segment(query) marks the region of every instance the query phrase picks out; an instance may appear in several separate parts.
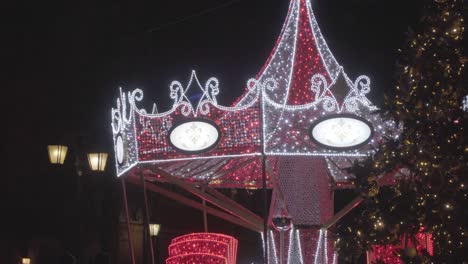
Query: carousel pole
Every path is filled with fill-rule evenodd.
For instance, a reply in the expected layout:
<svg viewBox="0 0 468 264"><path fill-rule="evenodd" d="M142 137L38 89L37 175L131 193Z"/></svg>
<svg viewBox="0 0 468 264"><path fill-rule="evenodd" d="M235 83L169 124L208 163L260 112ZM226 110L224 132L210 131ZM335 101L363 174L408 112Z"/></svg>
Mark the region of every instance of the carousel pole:
<svg viewBox="0 0 468 264"><path fill-rule="evenodd" d="M264 203L263 208L263 214L264 218L263 224L264 226L263 231L264 243L263 247L265 251L264 254L264 263L267 264L269 263L268 252L269 252L268 247L268 219L269 215L268 196L267 190L266 171L266 158L264 146L264 125L265 121L263 115L261 113L261 127L260 125L261 135L260 139L261 143L262 167L262 181L263 203ZM264 112L264 102L263 98L264 90L264 85L260 85L259 86L258 82L254 85L258 85L260 96L260 113ZM271 174L270 177L274 177Z"/></svg>
<svg viewBox="0 0 468 264"><path fill-rule="evenodd" d="M280 257L279 264L284 264L284 230L281 230L280 233Z"/></svg>
<svg viewBox="0 0 468 264"><path fill-rule="evenodd" d="M130 221L128 204L125 179L124 177L126 176L121 176L122 190L123 201L125 210L127 227L128 235L129 246L132 264L136 264L135 259L135 255L133 242L131 230Z"/></svg>
<svg viewBox="0 0 468 264"><path fill-rule="evenodd" d="M204 228L204 232L207 233L208 231L207 213L206 208L206 200L204 199L202 199L202 204L204 208L203 211L203 218ZM203 187L202 186L202 191L205 192L205 188Z"/></svg>
<svg viewBox="0 0 468 264"><path fill-rule="evenodd" d="M143 171L140 173L140 177L143 194L144 203L145 219L145 225L143 229L144 235L146 235L149 242L151 262L151 264L155 264L154 250L153 245L153 241L149 230L150 220L149 214L148 201L146 187L146 182L144 178L144 175Z"/></svg>
<svg viewBox="0 0 468 264"><path fill-rule="evenodd" d="M264 231L263 229L264 237L264 242L265 254L264 252L265 258L265 263L268 264L268 212L268 195L267 191L266 174L266 167L265 169L266 158L264 154L262 156L262 182L263 200L264 204L263 208L264 222Z"/></svg>

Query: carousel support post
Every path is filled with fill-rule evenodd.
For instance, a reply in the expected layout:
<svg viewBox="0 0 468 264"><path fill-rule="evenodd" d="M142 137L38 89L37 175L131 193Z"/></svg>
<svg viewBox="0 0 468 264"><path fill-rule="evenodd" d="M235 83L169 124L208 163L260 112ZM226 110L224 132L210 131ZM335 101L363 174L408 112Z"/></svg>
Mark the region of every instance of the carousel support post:
<svg viewBox="0 0 468 264"><path fill-rule="evenodd" d="M144 178L144 174L145 173L141 172L140 177L143 194L144 203L145 219L145 228L144 226L143 231L145 234L147 239L145 240L149 241L149 250L150 254L151 264L155 264L154 250L153 245L153 241L149 230L150 220L149 214L148 201L146 187L146 182Z"/></svg>
<svg viewBox="0 0 468 264"><path fill-rule="evenodd" d="M230 222L244 227L255 232L262 233L262 225L252 223L245 220L237 217L231 214L226 213L223 211L207 206L205 207L201 204L192 200L181 195L164 189L157 186L153 184L150 184L145 187L151 191L156 192L169 198L173 200L194 208L201 211L204 209L208 212L207 213L225 220ZM129 182L135 184L139 184L139 180L138 182L131 178L129 178Z"/></svg>
<svg viewBox="0 0 468 264"><path fill-rule="evenodd" d="M266 156L262 154L262 180L263 196L263 200L264 204L263 209L264 223L263 221L264 227L264 231L263 229L264 237L264 248L265 250L264 255L265 259L264 263L268 264L268 212L268 195L267 191L266 170Z"/></svg>
<svg viewBox="0 0 468 264"><path fill-rule="evenodd" d="M136 264L135 259L135 255L133 242L131 230L129 212L127 196L126 187L125 176L121 176L122 188L122 193L124 206L125 210L127 227L128 235L129 247L131 258L131 262L132 264Z"/></svg>
<svg viewBox="0 0 468 264"><path fill-rule="evenodd" d="M284 232L282 229L280 232L280 257L279 264L284 264Z"/></svg>
<svg viewBox="0 0 468 264"><path fill-rule="evenodd" d="M202 199L202 204L204 208L203 211L203 218L204 228L204 232L207 233L208 231L207 213L206 208L206 200L204 199ZM202 186L202 191L205 192L205 188L203 187Z"/></svg>
<svg viewBox="0 0 468 264"><path fill-rule="evenodd" d="M343 217L347 214L354 208L358 206L364 199L363 197L359 196L358 196L349 203L337 213L321 227L325 228L323 229L328 229L337 222Z"/></svg>

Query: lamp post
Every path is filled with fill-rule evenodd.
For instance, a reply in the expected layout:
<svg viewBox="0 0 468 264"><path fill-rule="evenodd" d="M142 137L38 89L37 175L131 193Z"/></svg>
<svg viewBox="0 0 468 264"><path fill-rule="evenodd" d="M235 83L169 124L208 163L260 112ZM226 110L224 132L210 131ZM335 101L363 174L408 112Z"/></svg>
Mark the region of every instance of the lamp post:
<svg viewBox="0 0 468 264"><path fill-rule="evenodd" d="M48 145L48 154L50 163L54 165L64 165L68 150L68 147L63 145ZM87 154L89 169L94 172L103 172L105 171L108 155L109 154L101 152L99 153L89 153ZM79 155L78 153L73 153L75 157L75 161L74 163L76 171L76 199L78 206L78 215L81 215L81 180L80 178L83 172L83 168L81 166ZM77 251L78 264L83 260L80 259L81 251L81 241L80 237L82 230L82 224L79 219L78 228L78 247ZM23 263L24 264L30 264L28 263Z"/></svg>

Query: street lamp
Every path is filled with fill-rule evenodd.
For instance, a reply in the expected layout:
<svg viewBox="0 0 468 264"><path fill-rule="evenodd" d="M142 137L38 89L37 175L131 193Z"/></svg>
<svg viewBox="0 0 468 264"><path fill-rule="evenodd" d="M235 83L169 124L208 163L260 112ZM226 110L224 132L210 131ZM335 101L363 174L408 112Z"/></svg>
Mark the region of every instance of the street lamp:
<svg viewBox="0 0 468 264"><path fill-rule="evenodd" d="M67 153L68 148L67 146L59 145L48 145L48 148L49 160L51 164L63 164L65 160Z"/></svg>
<svg viewBox="0 0 468 264"><path fill-rule="evenodd" d="M159 234L160 228L160 224L149 224L150 235L153 237L157 236Z"/></svg>
<svg viewBox="0 0 468 264"><path fill-rule="evenodd" d="M106 153L90 153L86 156L88 156L88 160L90 168L93 171L101 171L101 172L105 170L108 154Z"/></svg>
<svg viewBox="0 0 468 264"><path fill-rule="evenodd" d="M160 226L160 224L152 223L153 224L149 224L149 231L152 241L152 243L150 244L152 252L153 256L152 254L153 264L154 262L155 259L157 264L158 262L159 264L159 255L156 249L157 249L157 237L160 231L161 224Z"/></svg>
<svg viewBox="0 0 468 264"><path fill-rule="evenodd" d="M31 259L29 258L22 258L22 264L30 264L31 263Z"/></svg>

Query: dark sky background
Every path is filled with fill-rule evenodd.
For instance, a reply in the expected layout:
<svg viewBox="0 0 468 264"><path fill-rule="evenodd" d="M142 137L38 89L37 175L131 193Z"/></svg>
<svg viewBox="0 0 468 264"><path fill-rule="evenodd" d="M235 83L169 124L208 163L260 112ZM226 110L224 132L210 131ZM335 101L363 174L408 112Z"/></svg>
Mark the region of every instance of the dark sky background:
<svg viewBox="0 0 468 264"><path fill-rule="evenodd" d="M48 164L46 145L59 143L70 144L80 135L80 146L83 151L100 149L112 153L111 143L110 110L115 104L119 85L128 90L141 87L145 94L144 104L149 106L156 101L160 111L166 109L170 103L168 84L175 79L186 82L192 69L196 69L202 82L215 75L221 83L221 103L228 105L243 92L243 86L247 79L255 76L266 60L280 32L289 4L288 0L257 0L141 1L18 1L2 4L6 28L2 33L2 75L7 78L2 82L3 131L5 132L3 147L2 199L3 219L8 225L2 234L12 234L47 231L45 223L50 222L51 215L62 207L61 198L68 186L73 184L73 176L63 175ZM396 50L403 44L406 28L417 21L421 8L421 1L395 0L312 0L313 8L322 31L333 53L352 79L366 73L372 80L372 97L378 105L381 101L383 92L392 87ZM112 178L115 174L111 158L107 173Z"/></svg>

